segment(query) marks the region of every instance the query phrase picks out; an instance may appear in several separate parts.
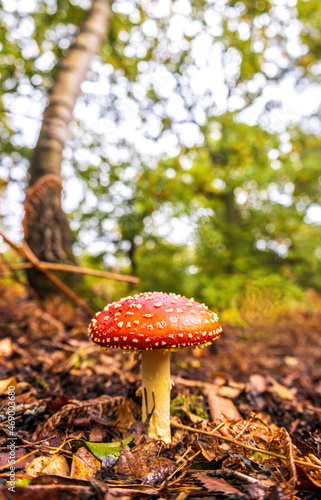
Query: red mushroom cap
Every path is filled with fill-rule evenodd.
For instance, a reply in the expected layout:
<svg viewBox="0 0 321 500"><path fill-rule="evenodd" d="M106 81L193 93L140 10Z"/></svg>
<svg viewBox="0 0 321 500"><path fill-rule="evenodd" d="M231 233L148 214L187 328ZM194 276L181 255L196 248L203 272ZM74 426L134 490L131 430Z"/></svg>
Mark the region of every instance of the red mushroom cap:
<svg viewBox="0 0 321 500"><path fill-rule="evenodd" d="M205 305L188 298L172 293L168 294L159 292L149 292L131 297L127 297L106 306L103 311L97 313L90 325L88 330L91 340L103 348L118 348L132 350L175 349L184 347L208 344L220 336L222 330L217 315L209 310Z"/></svg>

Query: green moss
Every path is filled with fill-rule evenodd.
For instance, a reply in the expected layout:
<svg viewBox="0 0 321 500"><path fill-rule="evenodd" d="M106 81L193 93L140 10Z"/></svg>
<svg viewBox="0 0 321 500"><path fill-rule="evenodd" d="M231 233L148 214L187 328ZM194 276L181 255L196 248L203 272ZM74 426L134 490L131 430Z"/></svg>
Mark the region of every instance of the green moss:
<svg viewBox="0 0 321 500"><path fill-rule="evenodd" d="M170 412L172 416L177 416L181 418L188 413L192 413L198 416L203 419L209 419L209 415L203 408L203 396L196 396L192 395L192 396L179 395L171 401Z"/></svg>

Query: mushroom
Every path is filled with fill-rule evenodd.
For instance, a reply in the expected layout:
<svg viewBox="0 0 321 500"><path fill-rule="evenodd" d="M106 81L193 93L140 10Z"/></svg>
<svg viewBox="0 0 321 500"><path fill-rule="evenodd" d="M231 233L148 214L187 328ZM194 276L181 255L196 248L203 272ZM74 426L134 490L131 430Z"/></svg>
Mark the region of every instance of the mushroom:
<svg viewBox="0 0 321 500"><path fill-rule="evenodd" d="M203 347L219 337L222 330L217 315L209 310L206 306L186 297L171 293L153 292L147 292L138 295L127 297L106 306L102 311L97 313L90 325L88 330L90 339L104 349L118 348L131 352L142 352L142 408L143 422L149 417L148 436L154 439L162 440L166 443L170 443L171 439L170 428L170 352L185 347L199 346Z"/></svg>

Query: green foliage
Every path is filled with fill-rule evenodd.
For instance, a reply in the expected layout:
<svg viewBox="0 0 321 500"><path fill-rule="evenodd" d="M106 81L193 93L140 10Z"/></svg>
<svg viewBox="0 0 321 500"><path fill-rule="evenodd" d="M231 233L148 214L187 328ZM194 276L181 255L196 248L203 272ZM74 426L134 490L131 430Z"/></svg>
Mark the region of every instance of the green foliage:
<svg viewBox="0 0 321 500"><path fill-rule="evenodd" d="M292 304L298 304L303 298L303 291L293 280L283 274L273 273L269 274L264 266L260 268L252 269L244 273L227 274L223 272L209 277L200 276L195 297L204 302L211 308L219 312L226 310L241 310L245 300L248 306L255 306L261 302L272 304L277 308L282 307L284 310ZM233 322L242 322L242 318L236 317Z"/></svg>
<svg viewBox="0 0 321 500"><path fill-rule="evenodd" d="M171 400L170 412L172 416L176 416L180 418L184 417L186 414L191 413L198 416L203 419L209 419L209 415L203 408L203 396L187 396L180 394L175 398Z"/></svg>
<svg viewBox="0 0 321 500"><path fill-rule="evenodd" d="M184 290L185 295L189 295L193 292L189 278L188 267L190 260L187 252L185 246L171 244L162 239L151 239L147 240L145 244L140 246L137 250L137 276L141 278L140 288L145 291L158 291L180 293Z"/></svg>
<svg viewBox="0 0 321 500"><path fill-rule="evenodd" d="M122 444L126 449L129 449L129 446L134 440L133 436L131 436L122 440L122 441L106 443L98 443L86 441L82 439L75 439L71 441L75 446L79 448L85 445L98 461L99 459L101 462L106 455L110 455L119 456L120 454Z"/></svg>
<svg viewBox="0 0 321 500"><path fill-rule="evenodd" d="M299 231L294 232L292 236L292 245L289 252L288 259L288 265L295 279L304 287L311 287L321 292L321 285L320 281L321 271L321 255L320 232L320 226L302 226Z"/></svg>
<svg viewBox="0 0 321 500"><path fill-rule="evenodd" d="M300 57L299 64L301 69L304 69L305 74L308 74L310 77L315 75L318 80L319 74L314 72L314 65L319 63L321 47L321 6L319 0L298 0L297 3L298 16L303 26L301 37L303 43L308 47L304 54Z"/></svg>
<svg viewBox="0 0 321 500"><path fill-rule="evenodd" d="M274 1L230 0L220 7L211 1L186 2L186 13L179 13L179 2L173 2L171 12L155 12L155 2L122 2L114 0L111 31L88 77L90 84L103 81L105 92L85 91L79 101L86 116L71 125L71 136L65 151L66 176L76 176L82 191L79 204L70 215L77 254L82 264L135 274L141 279L140 290L160 290L181 293L205 302L215 310L227 310L235 323L243 320L235 314L256 291L256 301L265 296L279 304L301 300L301 287L313 287L320 291L321 253L320 226L309 221L309 208L321 205L321 152L319 130L315 123L319 118L319 111L297 123L285 123L281 135L270 125L278 102L264 98L264 91L292 76L302 88L320 79L320 2L299 0L296 6L288 4L285 12ZM26 90L35 102L43 101L53 81L56 65L72 41L86 12L81 2L62 0L50 3L39 0L30 14L22 14L17 7L10 13L0 1L1 22L0 41L2 48L0 59L3 110L0 110L1 161L11 173L17 164L26 169L30 153L4 111L11 99L18 99ZM126 283L98 282L95 277L85 279L103 303L134 291ZM193 229L184 239L177 229L179 220ZM250 126L247 122L246 111L254 116L258 107L263 109ZM53 62L42 66L39 62L45 52ZM208 67L207 77L199 82L202 67ZM207 40L202 51L195 49L202 38ZM95 123L88 120L92 113L96 115ZM180 104L171 105L174 96ZM291 50L293 40L298 50ZM187 135L184 126L192 127ZM215 59L219 69L211 65ZM3 177L6 186L9 175Z"/></svg>

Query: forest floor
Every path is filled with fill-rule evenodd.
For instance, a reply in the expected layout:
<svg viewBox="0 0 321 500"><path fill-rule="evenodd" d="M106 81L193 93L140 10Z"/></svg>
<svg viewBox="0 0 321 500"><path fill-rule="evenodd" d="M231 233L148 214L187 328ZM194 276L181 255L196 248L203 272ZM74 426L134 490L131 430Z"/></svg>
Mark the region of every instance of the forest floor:
<svg viewBox="0 0 321 500"><path fill-rule="evenodd" d="M40 302L26 298L19 287L0 287L0 499L76 499L151 498L184 500L188 498L277 500L282 499L321 499L321 306L317 302L308 310L296 310L282 314L272 322L257 322L238 327L224 324L222 338L205 349L185 349L172 354L172 443L168 445L147 440L144 436L140 408L140 360L116 350L102 351L90 342L87 335L88 317L83 311L57 296ZM10 402L15 398L14 421L10 420ZM10 472L19 482L20 486L10 484Z"/></svg>

